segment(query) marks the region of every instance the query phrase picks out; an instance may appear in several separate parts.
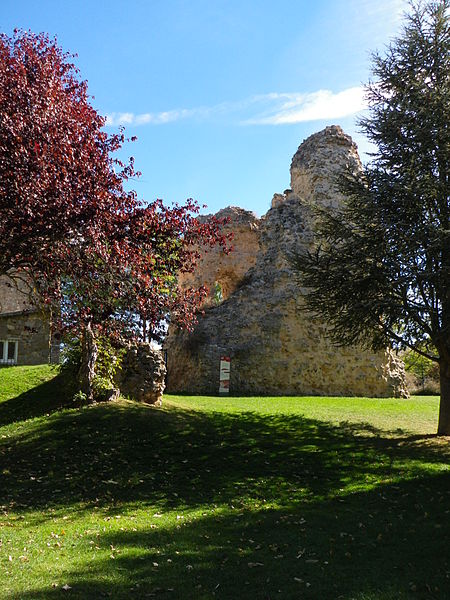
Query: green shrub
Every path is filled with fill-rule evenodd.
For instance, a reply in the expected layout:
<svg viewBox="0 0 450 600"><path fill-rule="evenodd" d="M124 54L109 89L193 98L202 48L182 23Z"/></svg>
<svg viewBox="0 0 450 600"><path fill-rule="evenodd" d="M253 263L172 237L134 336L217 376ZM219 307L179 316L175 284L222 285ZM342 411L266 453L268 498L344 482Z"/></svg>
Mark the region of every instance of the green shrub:
<svg viewBox="0 0 450 600"><path fill-rule="evenodd" d="M431 360L412 350L407 350L402 356L407 374L408 386L411 393L428 395L439 394L440 389L439 372L439 366L436 362Z"/></svg>
<svg viewBox="0 0 450 600"><path fill-rule="evenodd" d="M80 390L74 394L72 399L73 403L77 406L83 406L88 403L87 402L87 395Z"/></svg>
<svg viewBox="0 0 450 600"><path fill-rule="evenodd" d="M125 352L124 348L115 348L107 337L98 337L96 341L98 352L95 370L95 377L93 383L95 400L102 401L110 398L112 390L116 387L114 382L116 374L120 368L123 357ZM60 372L71 385L76 387L78 383L78 375L81 363L81 345L78 337L70 337L65 340L62 352L62 360L60 366ZM81 397L82 393L78 391L74 397L74 401L78 404L82 405L86 400Z"/></svg>
<svg viewBox="0 0 450 600"><path fill-rule="evenodd" d="M121 366L126 349L115 347L107 337L99 337L96 341L98 349L98 354L96 366L96 378L100 378L109 382L109 389L114 386L114 381L117 373Z"/></svg>
<svg viewBox="0 0 450 600"><path fill-rule="evenodd" d="M114 397L115 387L114 383L110 380L106 378L102 377L96 375L93 382L93 395L95 400L99 402L103 402L109 400Z"/></svg>

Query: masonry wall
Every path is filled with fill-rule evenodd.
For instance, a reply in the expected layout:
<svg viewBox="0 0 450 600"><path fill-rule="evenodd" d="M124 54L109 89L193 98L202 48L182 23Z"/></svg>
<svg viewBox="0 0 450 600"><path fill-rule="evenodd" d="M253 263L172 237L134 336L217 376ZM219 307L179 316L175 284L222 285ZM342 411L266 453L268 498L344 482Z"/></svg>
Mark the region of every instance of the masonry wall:
<svg viewBox="0 0 450 600"><path fill-rule="evenodd" d="M230 393L236 395L360 395L378 397L407 395L403 364L391 350L373 353L358 347L336 348L327 336L327 325L306 311L302 288L291 268L288 258L290 253L310 247L314 243L313 224L310 208L311 202L317 201L326 206L336 206L344 200L337 190L335 175L345 167L360 168L359 159L354 142L338 127L332 126L307 139L299 148L293 159L291 167L291 189L275 195L270 211L256 224L253 216L248 212L248 221L253 223L253 234L257 233L258 245L252 244L251 259L247 269L240 269L240 274L220 305L210 304L193 332L188 334L171 330L165 344L168 354L168 372L167 391L174 393L216 394L218 390L220 356L231 357ZM227 268L225 257L219 265L207 259L198 275L203 281L220 280L220 271ZM240 230L248 228L242 211L236 224L237 233L235 244L239 248Z"/></svg>
<svg viewBox="0 0 450 600"><path fill-rule="evenodd" d="M50 358L49 333L49 328L48 323L44 321L38 313L32 314L18 314L10 316L0 316L0 340L18 340L18 352L17 365L28 365L48 363Z"/></svg>
<svg viewBox="0 0 450 600"><path fill-rule="evenodd" d="M37 309L32 300L33 296L31 282L25 278L12 278L4 275L0 277L0 341L18 341L17 365L26 365L41 364L49 362L59 362L59 344L55 343L51 349L50 342L50 326L49 321L43 313Z"/></svg>
<svg viewBox="0 0 450 600"><path fill-rule="evenodd" d="M197 268L193 273L188 273L180 275L179 284L183 287L199 287L203 285L209 289L209 294L205 302L204 307L216 306L215 295L217 285L224 299L228 298L242 283L245 279L246 274L256 263L259 251L261 222L254 213L238 207L228 207L219 211L215 216L219 219L224 219L230 221L224 228L224 233L233 232L233 251L226 255L220 248L216 247L208 250L199 261ZM199 219L207 219L207 216Z"/></svg>

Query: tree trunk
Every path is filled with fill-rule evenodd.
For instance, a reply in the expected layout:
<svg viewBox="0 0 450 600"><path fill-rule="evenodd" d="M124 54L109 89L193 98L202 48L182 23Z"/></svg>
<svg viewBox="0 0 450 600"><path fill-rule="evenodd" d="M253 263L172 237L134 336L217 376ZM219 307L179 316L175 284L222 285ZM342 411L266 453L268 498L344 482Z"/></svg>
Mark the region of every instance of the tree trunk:
<svg viewBox="0 0 450 600"><path fill-rule="evenodd" d="M93 382L95 374L95 367L98 354L98 348L95 341L95 337L90 323L89 321L82 333L81 340L81 362L79 374L80 391L85 394L89 402L93 402Z"/></svg>
<svg viewBox="0 0 450 600"><path fill-rule="evenodd" d="M450 435L450 364L441 357L440 364L440 404L438 428L438 435Z"/></svg>

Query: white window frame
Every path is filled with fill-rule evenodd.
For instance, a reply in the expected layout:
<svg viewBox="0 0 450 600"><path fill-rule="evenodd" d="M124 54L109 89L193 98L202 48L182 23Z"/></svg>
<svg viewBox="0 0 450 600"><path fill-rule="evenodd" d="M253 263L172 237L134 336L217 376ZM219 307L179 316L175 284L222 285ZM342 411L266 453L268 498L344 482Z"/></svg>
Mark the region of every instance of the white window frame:
<svg viewBox="0 0 450 600"><path fill-rule="evenodd" d="M18 340L14 339L8 339L6 340L0 340L0 342L3 342L3 354L0 358L0 364L7 365L13 365L17 364L18 354ZM14 355L14 359L8 359L8 350L10 344L15 344Z"/></svg>

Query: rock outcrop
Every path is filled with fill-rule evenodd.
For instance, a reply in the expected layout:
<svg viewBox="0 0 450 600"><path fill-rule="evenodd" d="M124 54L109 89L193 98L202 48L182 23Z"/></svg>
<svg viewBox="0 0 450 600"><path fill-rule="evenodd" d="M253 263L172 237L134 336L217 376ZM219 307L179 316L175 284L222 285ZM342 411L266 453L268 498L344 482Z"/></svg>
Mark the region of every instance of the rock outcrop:
<svg viewBox="0 0 450 600"><path fill-rule="evenodd" d="M356 347L336 348L327 336L327 325L306 311L303 295L287 258L290 253L309 246L314 240L312 219L308 205L313 201L328 206L337 206L343 199L337 188L336 177L344 168L360 169L360 163L356 146L338 126L332 126L308 138L293 157L291 168L291 188L274 196L272 207L260 221L239 209L225 209L237 231L234 243L237 252L216 260L211 254L196 275L198 282L221 282L221 273L234 272L233 284L224 288L223 299L209 302L194 331L190 334L171 331L165 344L168 354L168 391L213 394L218 392L220 356L231 357L230 394L237 395L355 395L379 397L407 395L403 364L390 350L374 353ZM241 229L248 233L241 237Z"/></svg>

